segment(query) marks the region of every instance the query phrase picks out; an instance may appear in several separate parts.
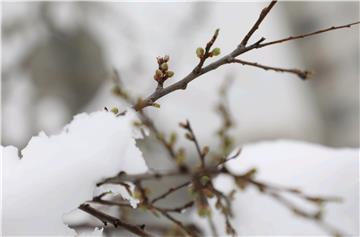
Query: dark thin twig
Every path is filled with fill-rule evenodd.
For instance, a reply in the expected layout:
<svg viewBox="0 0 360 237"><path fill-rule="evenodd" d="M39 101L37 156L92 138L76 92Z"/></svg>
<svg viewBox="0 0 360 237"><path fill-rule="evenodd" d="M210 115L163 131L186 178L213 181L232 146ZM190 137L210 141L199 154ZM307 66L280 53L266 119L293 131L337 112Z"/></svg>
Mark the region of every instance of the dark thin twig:
<svg viewBox="0 0 360 237"><path fill-rule="evenodd" d="M273 41L268 42L266 43L260 44L255 48L260 48L265 47L271 45L282 43L288 41L305 38L311 36L323 33L334 30L345 28L349 28L354 25L360 24L360 21L359 21L348 24L337 26L333 26L328 28L319 30L312 32L299 35L295 36L292 36L285 38Z"/></svg>
<svg viewBox="0 0 360 237"><path fill-rule="evenodd" d="M304 80L308 78L308 77L311 73L310 71L295 69L288 69L276 67L268 66L260 64L256 62L251 62L238 59L233 59L232 58L231 63L239 63L239 64L252 66L266 70L270 70L278 72L282 72L291 73L296 75L302 79Z"/></svg>
<svg viewBox="0 0 360 237"><path fill-rule="evenodd" d="M198 235L194 232L190 230L181 222L173 217L165 211L160 208L153 206L156 210L160 212L163 216L175 224L181 229L185 232L190 236L193 237L198 237Z"/></svg>
<svg viewBox="0 0 360 237"><path fill-rule="evenodd" d="M151 235L146 232L141 228L135 225L130 224L122 221L119 219L102 212L92 207L88 204L83 204L79 206L79 209L97 218L102 221L106 226L108 222L112 224L115 228L120 227L122 227L132 233L139 236L144 237L150 237Z"/></svg>
<svg viewBox="0 0 360 237"><path fill-rule="evenodd" d="M256 22L255 23L243 39L240 44L239 47L244 47L246 46L248 41L250 38L259 27L261 23L265 18L272 8L276 3L278 1L271 1L269 5L262 10Z"/></svg>
<svg viewBox="0 0 360 237"><path fill-rule="evenodd" d="M151 202L153 204L158 201L162 199L167 197L167 196L176 191L187 186L192 182L190 181L188 181L184 183L175 187L171 188L167 191L161 195L153 199Z"/></svg>

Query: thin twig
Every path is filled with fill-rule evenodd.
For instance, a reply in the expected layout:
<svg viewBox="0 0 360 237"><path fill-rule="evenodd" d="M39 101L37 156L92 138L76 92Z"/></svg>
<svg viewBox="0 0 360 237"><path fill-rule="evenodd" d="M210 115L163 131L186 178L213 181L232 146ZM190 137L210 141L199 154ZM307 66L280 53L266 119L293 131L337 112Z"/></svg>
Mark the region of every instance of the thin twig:
<svg viewBox="0 0 360 237"><path fill-rule="evenodd" d="M349 28L354 25L360 24L360 21L357 21L352 23L338 26L334 26L324 29L319 30L312 32L299 35L295 36L292 36L285 38L273 41L267 42L268 43L259 44L257 48L260 48L265 47L271 45L282 43L288 41L305 38L311 36L323 33L334 30L345 28Z"/></svg>
<svg viewBox="0 0 360 237"><path fill-rule="evenodd" d="M262 10L257 20L253 26L246 35L241 42L239 46L240 47L244 47L246 46L248 41L250 38L259 27L261 23L265 18L272 8L276 3L278 1L271 1L269 5Z"/></svg>
<svg viewBox="0 0 360 237"><path fill-rule="evenodd" d="M122 227L132 233L139 236L144 237L150 237L151 235L143 230L143 229L135 225L134 225L124 222L117 218L109 215L98 210L92 207L88 204L83 204L79 206L79 209L97 218L102 221L106 226L108 222L112 224L115 228L120 227Z"/></svg>
<svg viewBox="0 0 360 237"><path fill-rule="evenodd" d="M233 59L232 58L231 63L238 63L243 65L247 65L263 69L267 71L268 70L270 70L278 72L282 72L291 73L296 75L302 79L304 80L308 78L311 73L310 71L297 69L288 69L277 67L268 66L260 64L256 62L251 62L238 59Z"/></svg>
<svg viewBox="0 0 360 237"><path fill-rule="evenodd" d="M186 209L192 207L194 205L194 201L190 201L179 207L173 208L161 208L163 211L168 212L174 212L181 213Z"/></svg>
<svg viewBox="0 0 360 237"><path fill-rule="evenodd" d="M195 232L188 229L183 223L176 219L165 211L160 208L153 206L156 210L160 212L163 216L175 224L181 229L189 235L189 236L194 237L198 237L198 236Z"/></svg>
<svg viewBox="0 0 360 237"><path fill-rule="evenodd" d="M175 187L171 188L167 191L161 195L153 199L151 202L153 204L158 201L165 198L172 193L178 190L187 186L192 182L190 181L188 181L184 183Z"/></svg>

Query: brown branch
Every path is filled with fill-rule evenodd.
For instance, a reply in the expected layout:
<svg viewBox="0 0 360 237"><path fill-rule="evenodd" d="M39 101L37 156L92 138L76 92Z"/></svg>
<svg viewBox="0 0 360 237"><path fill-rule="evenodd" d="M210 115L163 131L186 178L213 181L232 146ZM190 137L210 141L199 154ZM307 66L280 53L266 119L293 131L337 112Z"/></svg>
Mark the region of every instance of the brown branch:
<svg viewBox="0 0 360 237"><path fill-rule="evenodd" d="M208 147L204 147L204 150L202 151L198 141L194 132L189 121L188 120L184 123L180 123L180 126L189 132L190 133L185 134L187 139L188 139L193 142L195 146L200 159L202 169L203 168L205 168L205 157L208 151Z"/></svg>
<svg viewBox="0 0 360 237"><path fill-rule="evenodd" d="M122 227L132 233L139 236L144 237L150 237L151 235L146 232L141 228L135 225L134 225L124 222L117 218L109 215L98 210L92 207L88 204L83 204L79 206L79 209L95 217L104 223L106 226L108 222L112 224L115 228L120 227Z"/></svg>
<svg viewBox="0 0 360 237"><path fill-rule="evenodd" d="M255 48L260 48L265 47L271 45L282 43L288 41L300 39L315 35L339 29L345 28L349 28L354 25L360 24L360 21L359 21L348 24L338 26L334 26L324 29L318 30L313 32L302 34L303 35L292 36L285 38L273 41L268 42L266 43L260 44Z"/></svg>
<svg viewBox="0 0 360 237"><path fill-rule="evenodd" d="M204 56L203 54L200 58L200 62L199 63L193 70L194 73L199 73L206 59L210 57L210 50L212 46L216 40L218 36L219 32L219 29L216 29L214 34L213 35L211 39L207 44L205 48Z"/></svg>
<svg viewBox="0 0 360 237"><path fill-rule="evenodd" d="M354 25L360 24L359 20L356 22L339 26L333 26L328 28L305 34L286 38L266 43L262 43L266 38L262 38L253 44L243 47L238 47L230 53L222 57L216 61L203 68L197 72L192 71L189 74L179 81L167 87L156 90L149 96L140 102L132 107L138 111L145 107L153 105L155 101L156 101L162 97L177 90L185 90L188 84L195 79L206 73L214 70L223 65L230 63L235 58L240 55L252 50L275 44L282 43L287 41L294 40L322 33L329 31L350 27Z"/></svg>
<svg viewBox="0 0 360 237"><path fill-rule="evenodd" d="M248 41L250 38L259 27L261 23L265 18L267 15L271 10L274 5L275 5L277 1L271 1L269 5L262 10L256 22L255 23L243 39L240 44L239 47L241 47L241 48L246 46Z"/></svg>
<svg viewBox="0 0 360 237"><path fill-rule="evenodd" d="M151 202L153 204L158 201L165 198L172 193L178 190L187 186L192 182L190 181L188 181L184 183L175 187L171 188L167 191L161 195L153 199Z"/></svg>
<svg viewBox="0 0 360 237"><path fill-rule="evenodd" d="M163 216L175 224L181 229L185 232L191 237L196 237L198 236L194 231L190 230L181 222L173 217L165 211L163 209L153 206L156 210L160 212Z"/></svg>
<svg viewBox="0 0 360 237"><path fill-rule="evenodd" d="M146 115L144 111L140 110L139 113L142 121L154 134L156 138L162 145L168 153L170 157L173 161L176 161L177 157L177 155L173 145L166 141L163 134L162 134L156 126L154 122ZM178 167L180 171L184 173L188 172L189 168L184 164L178 164Z"/></svg>
<svg viewBox="0 0 360 237"><path fill-rule="evenodd" d="M186 209L192 207L194 205L194 201L190 201L179 207L173 208L160 208L164 211L167 212L175 212L180 213Z"/></svg>
<svg viewBox="0 0 360 237"><path fill-rule="evenodd" d="M333 236L345 236L338 229L331 225L323 221L322 214L320 211L313 212L313 213L302 210L291 202L286 198L277 193L269 191L265 192L275 199L277 201L288 208L289 209L296 215L315 222L326 231Z"/></svg>
<svg viewBox="0 0 360 237"><path fill-rule="evenodd" d="M296 75L300 78L304 80L308 78L311 73L310 71L304 70L304 71L297 69L288 69L276 67L268 66L260 64L255 62L251 62L238 59L235 59L231 60L231 63L239 63L239 64L251 66L263 69L267 71L267 70L271 70L277 72L291 73Z"/></svg>

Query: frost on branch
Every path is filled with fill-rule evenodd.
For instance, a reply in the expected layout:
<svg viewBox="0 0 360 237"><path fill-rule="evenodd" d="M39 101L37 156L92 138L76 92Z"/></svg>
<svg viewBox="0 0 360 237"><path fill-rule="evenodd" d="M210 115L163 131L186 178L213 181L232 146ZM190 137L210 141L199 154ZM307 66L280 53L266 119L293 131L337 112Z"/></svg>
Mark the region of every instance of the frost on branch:
<svg viewBox="0 0 360 237"><path fill-rule="evenodd" d="M117 117L112 113L103 111L90 114L78 114L71 123L67 125L59 135L49 136L42 132L37 136L32 138L29 143L21 152L23 158L19 159L16 147L2 147L3 179L3 211L2 230L4 235L74 235L75 232L63 224L63 215L72 211L84 202L93 199L95 184L110 175L115 175L121 171L131 174L137 174L146 172L147 168L141 152L135 145L135 138L140 138L140 132L133 129L132 125L134 117L130 113ZM128 195L123 191L123 195L135 205Z"/></svg>

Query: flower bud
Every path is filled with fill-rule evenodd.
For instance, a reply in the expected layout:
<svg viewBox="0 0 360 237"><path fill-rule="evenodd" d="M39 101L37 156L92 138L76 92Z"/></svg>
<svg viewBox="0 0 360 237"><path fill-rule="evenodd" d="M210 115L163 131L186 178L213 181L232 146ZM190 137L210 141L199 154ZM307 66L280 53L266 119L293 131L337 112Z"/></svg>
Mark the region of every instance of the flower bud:
<svg viewBox="0 0 360 237"><path fill-rule="evenodd" d="M172 71L167 71L166 74L167 77L170 78L174 76L174 72Z"/></svg>
<svg viewBox="0 0 360 237"><path fill-rule="evenodd" d="M165 55L163 59L165 61L163 62L168 62L170 58L169 55Z"/></svg>
<svg viewBox="0 0 360 237"><path fill-rule="evenodd" d="M163 74L161 70L157 69L155 72L154 78L157 82L158 81L163 77Z"/></svg>
<svg viewBox="0 0 360 237"><path fill-rule="evenodd" d="M157 57L157 61L160 66L164 61L165 60L161 57Z"/></svg>
<svg viewBox="0 0 360 237"><path fill-rule="evenodd" d="M115 113L113 114L118 114L119 111L118 108L114 107L111 109L111 112Z"/></svg>
<svg viewBox="0 0 360 237"><path fill-rule="evenodd" d="M211 53L212 53L213 56L217 56L220 55L221 51L220 48L216 48L214 49L213 49Z"/></svg>
<svg viewBox="0 0 360 237"><path fill-rule="evenodd" d="M168 69L168 64L166 63L162 63L160 67L162 71L167 71Z"/></svg>
<svg viewBox="0 0 360 237"><path fill-rule="evenodd" d="M203 48L199 47L196 49L196 54L198 58L202 58L204 56L205 50Z"/></svg>
<svg viewBox="0 0 360 237"><path fill-rule="evenodd" d="M160 108L160 104L156 103L152 103L154 104L150 105L156 108Z"/></svg>

